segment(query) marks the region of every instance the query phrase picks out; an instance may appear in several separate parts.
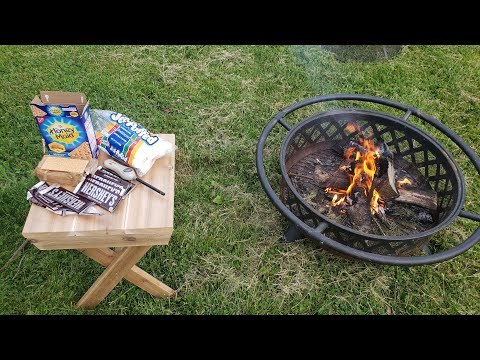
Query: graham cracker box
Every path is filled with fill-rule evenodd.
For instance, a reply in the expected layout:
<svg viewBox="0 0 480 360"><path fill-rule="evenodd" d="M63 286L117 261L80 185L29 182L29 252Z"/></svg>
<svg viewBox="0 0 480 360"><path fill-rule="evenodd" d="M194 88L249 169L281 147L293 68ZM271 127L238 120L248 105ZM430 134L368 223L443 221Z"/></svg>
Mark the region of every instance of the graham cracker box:
<svg viewBox="0 0 480 360"><path fill-rule="evenodd" d="M30 106L46 146L49 155L55 156L85 159L98 158L98 149L92 123L88 101L84 93L76 92L41 91L40 96L37 96L31 101Z"/></svg>

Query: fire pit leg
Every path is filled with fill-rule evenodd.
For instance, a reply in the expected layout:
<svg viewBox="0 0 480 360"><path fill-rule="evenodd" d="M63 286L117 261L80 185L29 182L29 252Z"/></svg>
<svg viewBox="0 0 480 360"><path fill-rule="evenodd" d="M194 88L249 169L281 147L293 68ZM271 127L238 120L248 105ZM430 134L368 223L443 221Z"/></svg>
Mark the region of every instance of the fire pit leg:
<svg viewBox="0 0 480 360"><path fill-rule="evenodd" d="M282 237L282 241L287 243L294 242L301 239L305 237L298 229L295 225L291 225L284 233Z"/></svg>
<svg viewBox="0 0 480 360"><path fill-rule="evenodd" d="M432 255L432 251L431 250L428 246L428 244L425 244L423 248L422 247L423 252L427 255Z"/></svg>

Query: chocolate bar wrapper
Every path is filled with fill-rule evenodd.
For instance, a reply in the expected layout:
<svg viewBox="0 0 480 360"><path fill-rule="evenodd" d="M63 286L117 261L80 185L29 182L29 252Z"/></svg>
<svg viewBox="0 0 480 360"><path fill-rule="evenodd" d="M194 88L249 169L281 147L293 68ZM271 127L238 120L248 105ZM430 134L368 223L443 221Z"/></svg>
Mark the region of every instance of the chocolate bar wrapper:
<svg viewBox="0 0 480 360"><path fill-rule="evenodd" d="M116 174L100 166L99 166L96 171L94 175L102 177L104 181L109 182L111 181L116 183L124 189L125 189L123 196L124 198L136 185L128 181L123 179Z"/></svg>
<svg viewBox="0 0 480 360"><path fill-rule="evenodd" d="M27 200L35 204L46 208L54 212L63 210L64 206L55 201L48 198L40 194L39 192L49 187L43 180L32 187L27 193Z"/></svg>
<svg viewBox="0 0 480 360"><path fill-rule="evenodd" d="M86 177L76 193L92 201L104 209L110 212L114 211L118 204L123 198L119 189L113 186L107 184L94 178L95 177L90 175Z"/></svg>
<svg viewBox="0 0 480 360"><path fill-rule="evenodd" d="M27 200L36 205L44 208L58 215L64 216L67 215L77 215L77 213L69 210L61 204L55 201L50 199L39 193L41 191L49 187L48 183L41 181L28 190L27 195ZM79 215L103 215L95 209L94 206L91 206Z"/></svg>
<svg viewBox="0 0 480 360"><path fill-rule="evenodd" d="M55 212L56 211L61 211L65 209L65 207L61 204L39 193L49 187L48 186L45 182L33 193L33 198L46 207Z"/></svg>
<svg viewBox="0 0 480 360"><path fill-rule="evenodd" d="M98 186L104 189L121 197L124 195L127 190L128 189L114 182L104 178L104 177L93 174L92 174L88 176L87 176L84 181L88 180L89 181L94 183Z"/></svg>
<svg viewBox="0 0 480 360"><path fill-rule="evenodd" d="M82 183L75 188L74 192L94 202L101 207L109 212L113 212L120 201L126 197L136 185L121 178L115 174L108 171L99 166L97 171L93 174L86 176Z"/></svg>
<svg viewBox="0 0 480 360"><path fill-rule="evenodd" d="M93 205L93 202L89 200L71 192L61 187L57 184L53 184L46 188L37 192L42 195L63 205L65 208L78 214L82 213L91 206Z"/></svg>
<svg viewBox="0 0 480 360"><path fill-rule="evenodd" d="M95 207L96 206L90 206L90 207L80 214L78 215L104 215L98 211ZM66 209L64 210L62 215L77 215L76 213Z"/></svg>
<svg viewBox="0 0 480 360"><path fill-rule="evenodd" d="M96 172L95 171L95 175L104 177L107 180L113 181L117 183L126 189L124 195L123 193L123 197L126 197L133 189L136 185L128 181L123 179L116 174L100 166L99 166Z"/></svg>

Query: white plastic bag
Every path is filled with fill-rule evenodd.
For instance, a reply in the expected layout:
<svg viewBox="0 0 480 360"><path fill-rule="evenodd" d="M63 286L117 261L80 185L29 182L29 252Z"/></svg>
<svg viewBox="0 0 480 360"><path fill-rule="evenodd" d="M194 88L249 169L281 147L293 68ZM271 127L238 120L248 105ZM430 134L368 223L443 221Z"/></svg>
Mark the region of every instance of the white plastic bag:
<svg viewBox="0 0 480 360"><path fill-rule="evenodd" d="M153 135L145 128L121 113L105 110L91 109L92 120L96 135L97 143L100 149L113 157L122 161L136 170L138 176L140 177L146 174L157 159L170 153L175 150L174 145L167 141Z"/></svg>

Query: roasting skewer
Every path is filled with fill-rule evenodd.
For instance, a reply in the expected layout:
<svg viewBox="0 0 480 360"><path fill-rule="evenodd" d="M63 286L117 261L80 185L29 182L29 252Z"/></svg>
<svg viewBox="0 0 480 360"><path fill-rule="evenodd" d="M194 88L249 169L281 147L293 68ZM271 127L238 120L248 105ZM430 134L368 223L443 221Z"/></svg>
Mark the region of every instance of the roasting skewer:
<svg viewBox="0 0 480 360"><path fill-rule="evenodd" d="M108 169L114 172L123 179L129 181L135 180L151 189L152 190L162 195L165 195L165 193L159 189L137 177L136 171L130 167L125 166L111 159L104 160L103 166Z"/></svg>

